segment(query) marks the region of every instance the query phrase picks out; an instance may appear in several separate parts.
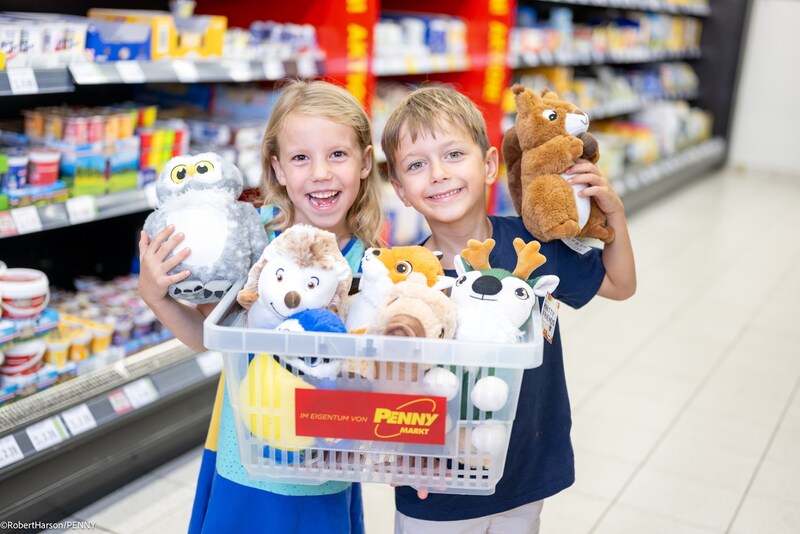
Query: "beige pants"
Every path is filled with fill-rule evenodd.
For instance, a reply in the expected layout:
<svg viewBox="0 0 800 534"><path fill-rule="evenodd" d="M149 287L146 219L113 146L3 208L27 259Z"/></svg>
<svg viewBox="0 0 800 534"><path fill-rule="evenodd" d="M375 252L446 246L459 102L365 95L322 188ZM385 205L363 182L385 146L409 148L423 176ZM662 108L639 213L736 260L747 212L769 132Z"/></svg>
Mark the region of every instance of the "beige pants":
<svg viewBox="0 0 800 534"><path fill-rule="evenodd" d="M399 512L395 512L395 534L538 534L540 524L540 515L543 504L543 499L502 513L467 520L449 521L431 521L412 518L404 515Z"/></svg>

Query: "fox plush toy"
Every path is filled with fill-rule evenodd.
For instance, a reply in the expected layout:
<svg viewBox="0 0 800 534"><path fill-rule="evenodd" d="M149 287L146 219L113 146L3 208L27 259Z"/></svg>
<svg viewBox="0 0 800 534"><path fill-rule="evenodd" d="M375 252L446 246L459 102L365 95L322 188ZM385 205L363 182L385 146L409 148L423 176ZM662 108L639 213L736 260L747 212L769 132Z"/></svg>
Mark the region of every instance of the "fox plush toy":
<svg viewBox="0 0 800 534"><path fill-rule="evenodd" d="M589 121L587 116L573 104L559 99L558 94L545 89L541 95L524 86L517 84L512 87L517 110L515 125L505 135L502 148L507 170L510 196L528 231L540 241L578 237L596 238L608 244L614 240L614 231L606 225L605 216L592 198L579 196L578 192L586 188L583 184L570 185L566 180L569 176L564 174L577 158L582 157L594 163L599 159L596 140L587 132Z"/></svg>

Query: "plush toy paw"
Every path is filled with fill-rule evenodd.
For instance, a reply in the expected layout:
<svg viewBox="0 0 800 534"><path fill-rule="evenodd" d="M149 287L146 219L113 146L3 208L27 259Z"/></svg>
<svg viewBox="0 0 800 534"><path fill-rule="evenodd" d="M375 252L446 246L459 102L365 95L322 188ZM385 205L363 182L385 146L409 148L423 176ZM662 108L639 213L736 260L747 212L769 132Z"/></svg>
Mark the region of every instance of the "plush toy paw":
<svg viewBox="0 0 800 534"><path fill-rule="evenodd" d="M240 290L237 296L237 301L244 309L249 310L252 306L258 299L258 294L250 291L244 290Z"/></svg>

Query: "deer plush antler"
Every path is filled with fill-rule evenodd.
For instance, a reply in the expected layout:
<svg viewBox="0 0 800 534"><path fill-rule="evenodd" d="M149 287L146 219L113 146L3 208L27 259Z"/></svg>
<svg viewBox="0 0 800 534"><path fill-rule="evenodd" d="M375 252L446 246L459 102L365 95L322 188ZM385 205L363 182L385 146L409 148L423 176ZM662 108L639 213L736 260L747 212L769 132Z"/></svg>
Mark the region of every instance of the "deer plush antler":
<svg viewBox="0 0 800 534"><path fill-rule="evenodd" d="M513 244L518 256L517 264L512 274L526 281L531 273L546 262L546 258L539 251L541 246L538 241L532 241L527 244L519 237L514 239Z"/></svg>
<svg viewBox="0 0 800 534"><path fill-rule="evenodd" d="M489 256L491 251L495 245L495 241L491 238L482 242L472 239L468 240L467 247L461 251L461 257L475 270L481 270L490 269Z"/></svg>

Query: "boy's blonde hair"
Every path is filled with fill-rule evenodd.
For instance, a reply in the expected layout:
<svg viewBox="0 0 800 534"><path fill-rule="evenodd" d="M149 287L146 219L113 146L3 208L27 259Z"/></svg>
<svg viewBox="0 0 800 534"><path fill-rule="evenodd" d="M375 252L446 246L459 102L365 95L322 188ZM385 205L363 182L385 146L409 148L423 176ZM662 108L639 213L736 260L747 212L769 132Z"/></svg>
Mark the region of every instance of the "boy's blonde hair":
<svg viewBox="0 0 800 534"><path fill-rule="evenodd" d="M276 230L283 231L294 223L294 207L289 198L286 188L279 183L270 161L272 156L280 157L278 137L289 114L294 112L328 119L354 129L363 158L366 150L372 143L372 138L370 122L362 107L354 97L343 88L324 81L310 81L293 80L286 83L269 119L262 143L262 178L261 187L265 200L264 204L276 206L276 216L266 224L267 231ZM380 179L375 162L373 150L370 154L372 164L370 174L361 183L355 201L346 214L346 221L353 234L367 247L380 245L379 233L383 224L383 217L380 206Z"/></svg>
<svg viewBox="0 0 800 534"><path fill-rule="evenodd" d="M389 117L383 131L381 145L386 156L389 176L396 177L395 155L400 143L400 136L406 131L414 142L419 135L428 134L434 136L438 132L443 132L448 125L462 128L480 148L484 157L490 147L485 120L472 100L452 88L440 86L417 89L405 97Z"/></svg>

